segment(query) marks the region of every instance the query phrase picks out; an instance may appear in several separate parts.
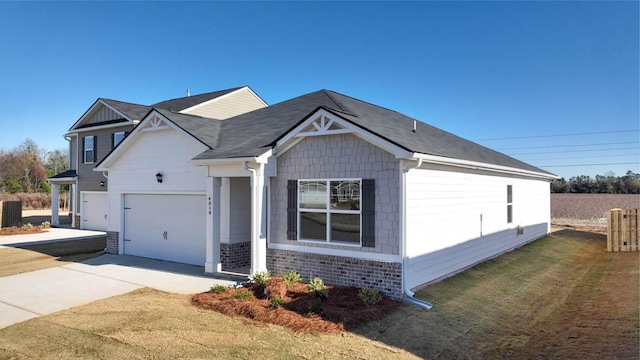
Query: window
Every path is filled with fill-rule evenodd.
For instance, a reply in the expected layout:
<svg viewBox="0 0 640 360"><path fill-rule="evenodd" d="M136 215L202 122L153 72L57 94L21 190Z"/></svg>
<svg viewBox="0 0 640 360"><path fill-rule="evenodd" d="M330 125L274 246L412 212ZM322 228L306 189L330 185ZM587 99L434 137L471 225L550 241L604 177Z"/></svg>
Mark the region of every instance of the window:
<svg viewBox="0 0 640 360"><path fill-rule="evenodd" d="M337 243L361 245L361 212L360 203L361 179L345 179L343 180L300 180L298 188L299 236L300 240L313 240Z"/></svg>
<svg viewBox="0 0 640 360"><path fill-rule="evenodd" d="M115 148L124 138L126 134L125 132L117 132L112 134L112 148Z"/></svg>
<svg viewBox="0 0 640 360"><path fill-rule="evenodd" d="M96 140L94 136L88 136L83 138L83 147L84 159L84 163L92 163L95 161L96 155Z"/></svg>
<svg viewBox="0 0 640 360"><path fill-rule="evenodd" d="M507 185L507 223L512 223L513 219L513 196L512 185Z"/></svg>

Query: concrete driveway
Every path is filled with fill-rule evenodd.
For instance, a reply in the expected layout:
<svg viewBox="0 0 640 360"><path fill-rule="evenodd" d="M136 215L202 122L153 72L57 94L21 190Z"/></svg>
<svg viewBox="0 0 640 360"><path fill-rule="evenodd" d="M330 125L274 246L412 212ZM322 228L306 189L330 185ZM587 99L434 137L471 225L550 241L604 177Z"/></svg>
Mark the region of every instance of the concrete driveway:
<svg viewBox="0 0 640 360"><path fill-rule="evenodd" d="M229 277L220 278L205 276L202 267L155 260L131 256L106 254L81 263L77 263L4 277L0 277L0 328L43 315L89 303L93 301L126 293L139 288L148 287L167 292L188 294L207 291L214 284L231 285L242 279Z"/></svg>

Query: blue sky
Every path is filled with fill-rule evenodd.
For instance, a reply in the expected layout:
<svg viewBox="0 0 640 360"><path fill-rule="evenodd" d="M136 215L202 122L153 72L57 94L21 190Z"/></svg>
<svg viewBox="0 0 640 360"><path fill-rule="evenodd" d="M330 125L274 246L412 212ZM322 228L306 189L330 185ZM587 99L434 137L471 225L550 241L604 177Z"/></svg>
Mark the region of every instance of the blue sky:
<svg viewBox="0 0 640 360"><path fill-rule="evenodd" d="M29 137L48 150L67 147L62 135L98 97L148 104L185 95L188 87L193 95L247 84L270 105L323 87L392 109L543 168L564 177L602 174L610 170L621 176L628 170L640 173L639 66L639 2L239 2L0 2L0 149L11 149Z"/></svg>

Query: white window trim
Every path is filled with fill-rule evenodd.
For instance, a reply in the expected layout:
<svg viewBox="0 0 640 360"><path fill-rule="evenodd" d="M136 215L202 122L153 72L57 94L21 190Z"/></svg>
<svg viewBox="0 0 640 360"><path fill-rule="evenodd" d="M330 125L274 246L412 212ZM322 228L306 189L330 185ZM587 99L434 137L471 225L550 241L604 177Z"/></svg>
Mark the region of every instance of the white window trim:
<svg viewBox="0 0 640 360"><path fill-rule="evenodd" d="M83 138L83 150L84 148L83 155L83 163L86 164L91 164L95 161L92 159L96 157L94 153L95 151L95 136L86 136L84 137ZM91 151L93 155L91 160L89 161L87 158L87 151ZM90 148L87 148L87 139L88 139L91 138L91 143L92 143Z"/></svg>
<svg viewBox="0 0 640 360"><path fill-rule="evenodd" d="M360 185L360 199L362 196L362 178L325 178L319 179L315 178L313 179L298 179L297 194L298 199L297 204L297 241L304 243L323 244L328 244L338 246L354 247L361 248L362 246L362 203L360 202L360 210L331 210L329 206L331 196L330 185L331 181L359 181ZM357 243L337 241L333 241L330 239L331 229L330 213L341 214L348 214L359 215L359 242ZM322 181L326 182L327 186L325 201L326 209L310 209L302 208L300 199L301 189L301 182L313 181ZM306 239L301 237L301 212L316 213L322 213L327 214L327 222L325 232L327 240L311 239Z"/></svg>
<svg viewBox="0 0 640 360"><path fill-rule="evenodd" d="M112 148L112 149L114 148L123 140L125 136L125 132L124 131L121 131L113 133ZM119 135L123 136L122 137L119 141L116 142L116 137Z"/></svg>

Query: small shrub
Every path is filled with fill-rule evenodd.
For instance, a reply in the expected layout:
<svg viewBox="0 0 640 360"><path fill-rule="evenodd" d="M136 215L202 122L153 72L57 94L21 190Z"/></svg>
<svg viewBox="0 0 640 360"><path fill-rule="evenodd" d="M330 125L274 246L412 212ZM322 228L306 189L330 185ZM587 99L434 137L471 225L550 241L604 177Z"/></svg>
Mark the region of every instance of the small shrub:
<svg viewBox="0 0 640 360"><path fill-rule="evenodd" d="M292 286L296 283L301 281L301 277L300 274L294 271L290 271L284 274L283 273L283 278L285 282L285 283L288 288Z"/></svg>
<svg viewBox="0 0 640 360"><path fill-rule="evenodd" d="M233 294L232 298L238 300L248 300L252 298L253 296L252 292L247 289L239 289Z"/></svg>
<svg viewBox="0 0 640 360"><path fill-rule="evenodd" d="M382 300L382 296L377 288L361 288L359 291L358 295L367 307L368 306L379 304Z"/></svg>
<svg viewBox="0 0 640 360"><path fill-rule="evenodd" d="M257 272L251 276L251 280L258 284L259 285L265 287L268 283L271 277L269 270L264 270L266 271Z"/></svg>
<svg viewBox="0 0 640 360"><path fill-rule="evenodd" d="M275 308L282 307L284 304L284 302L280 297L276 296L272 296L269 301L268 306L271 308Z"/></svg>
<svg viewBox="0 0 640 360"><path fill-rule="evenodd" d="M42 222L42 227L45 228L46 228L50 227L50 223L49 221L46 221Z"/></svg>
<svg viewBox="0 0 640 360"><path fill-rule="evenodd" d="M26 223L28 224L24 224L22 227L23 230L29 231L33 229L33 225L30 223Z"/></svg>
<svg viewBox="0 0 640 360"><path fill-rule="evenodd" d="M322 313L322 303L319 299L315 299L315 300L309 302L308 306L309 308L309 314L318 314L318 315Z"/></svg>
<svg viewBox="0 0 640 360"><path fill-rule="evenodd" d="M316 278L312 279L307 285L307 289L315 295L316 297L321 298L328 298L328 289L324 284L322 280L322 279L316 277Z"/></svg>
<svg viewBox="0 0 640 360"><path fill-rule="evenodd" d="M216 285L211 287L210 290L211 293L218 294L224 293L229 289L223 285L217 284Z"/></svg>

